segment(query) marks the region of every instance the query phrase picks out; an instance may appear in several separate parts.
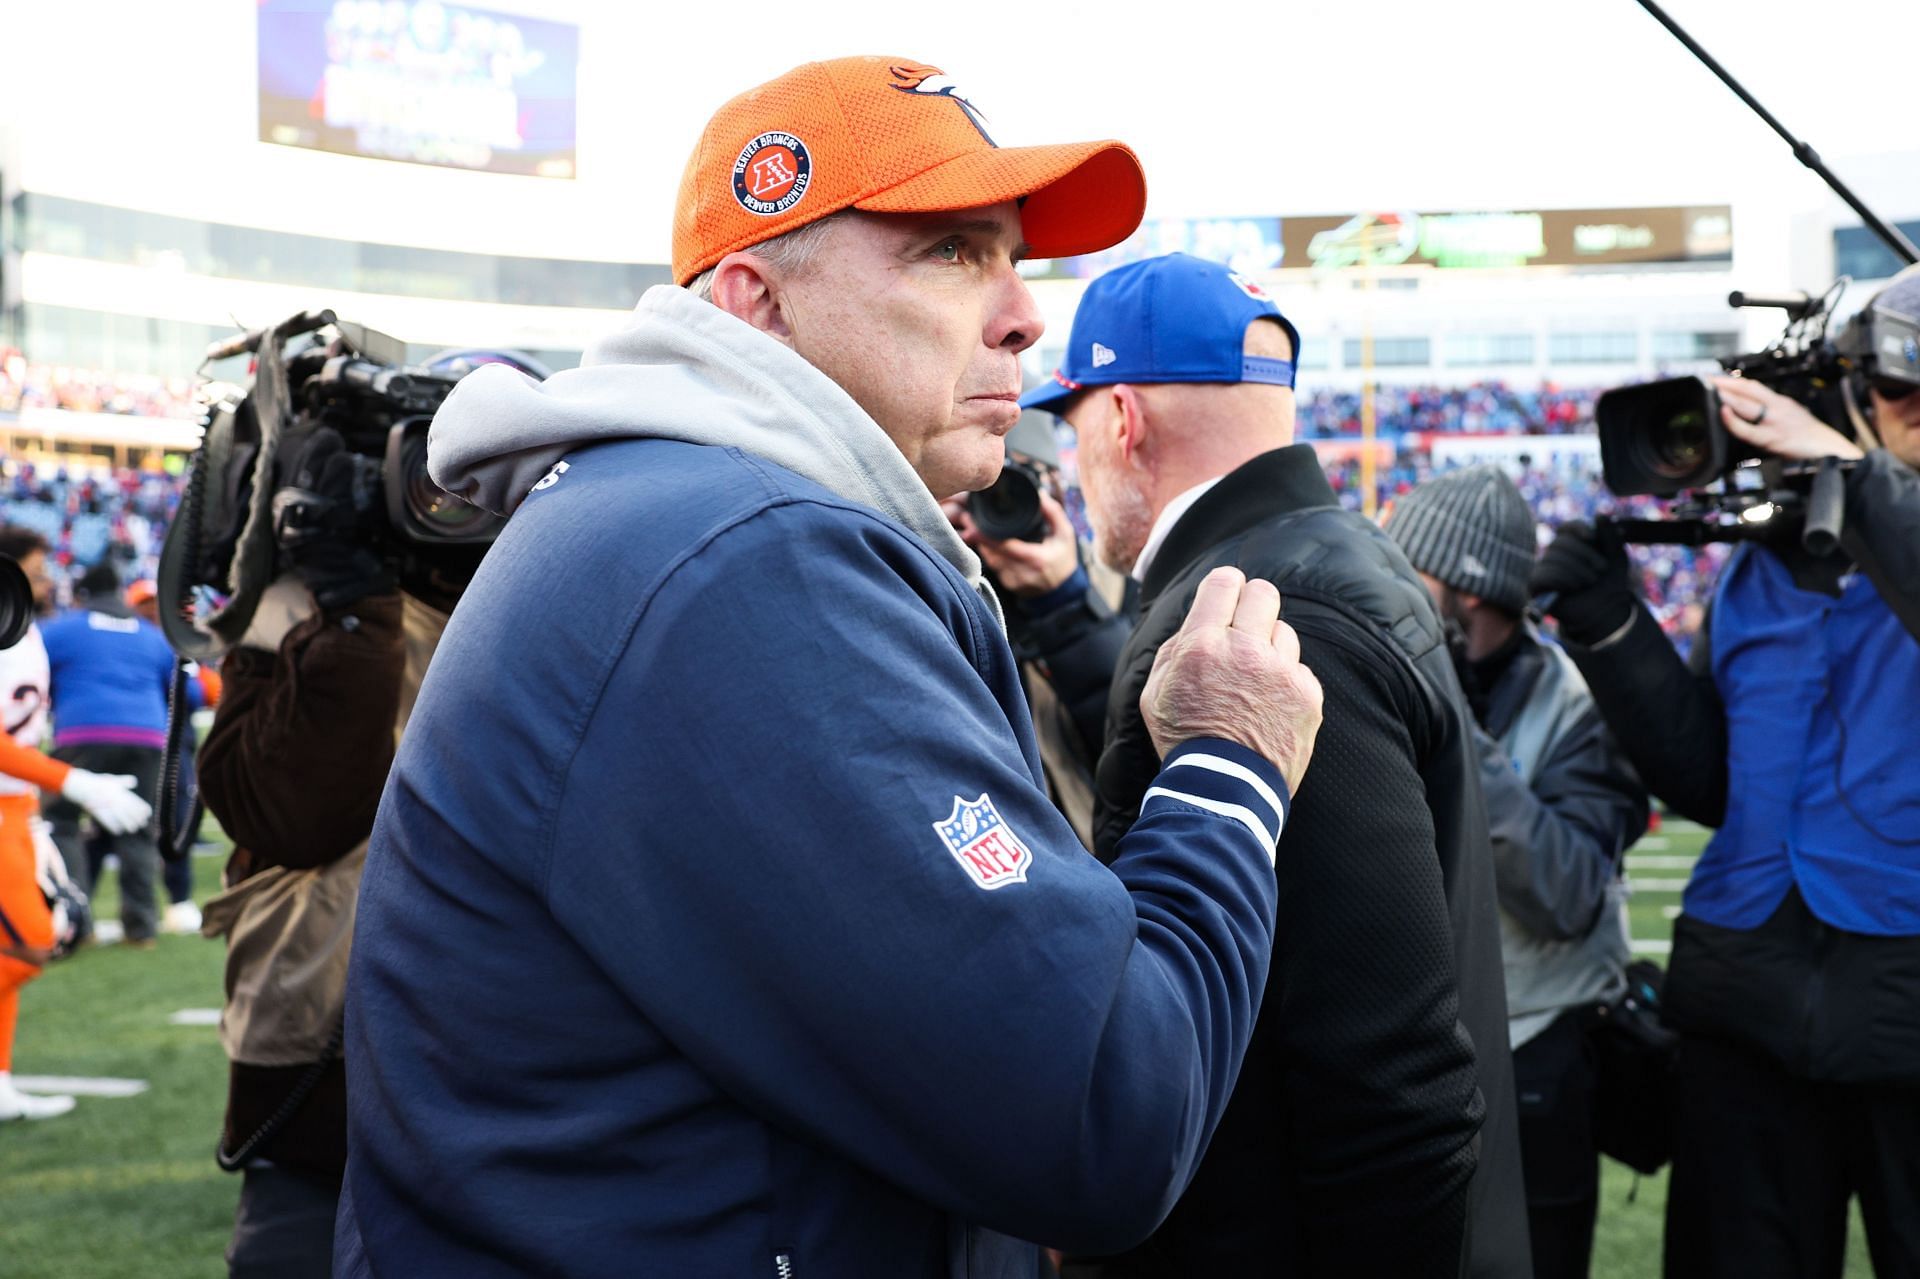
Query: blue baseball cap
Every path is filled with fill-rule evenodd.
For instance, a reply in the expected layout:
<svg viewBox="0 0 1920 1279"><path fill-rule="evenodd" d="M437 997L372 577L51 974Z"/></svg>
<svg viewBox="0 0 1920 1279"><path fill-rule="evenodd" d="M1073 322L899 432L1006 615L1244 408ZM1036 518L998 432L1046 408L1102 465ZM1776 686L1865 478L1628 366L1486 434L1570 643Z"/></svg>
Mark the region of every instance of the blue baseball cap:
<svg viewBox="0 0 1920 1279"><path fill-rule="evenodd" d="M1293 387L1295 362L1242 355L1246 329L1254 319L1272 318L1286 329L1297 361L1300 349L1299 334L1260 285L1222 265L1178 252L1119 267L1093 281L1078 304L1064 361L1049 380L1021 397L1020 406L1055 411L1083 387L1127 383L1263 383Z"/></svg>

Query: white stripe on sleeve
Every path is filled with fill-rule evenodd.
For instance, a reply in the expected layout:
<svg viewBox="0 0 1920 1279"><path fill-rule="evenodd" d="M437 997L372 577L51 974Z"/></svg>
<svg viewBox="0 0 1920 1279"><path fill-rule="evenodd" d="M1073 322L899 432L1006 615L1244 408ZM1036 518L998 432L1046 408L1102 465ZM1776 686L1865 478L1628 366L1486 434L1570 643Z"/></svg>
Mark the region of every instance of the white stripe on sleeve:
<svg viewBox="0 0 1920 1279"><path fill-rule="evenodd" d="M1246 807L1203 796L1190 794L1164 787L1149 788L1142 800L1142 812L1154 798L1164 798L1189 805L1233 819L1241 824L1258 839L1271 864L1276 863L1278 833L1268 829L1254 811Z"/></svg>
<svg viewBox="0 0 1920 1279"><path fill-rule="evenodd" d="M1190 765L1232 777L1249 785L1272 807L1276 820L1283 826L1288 806L1257 773L1243 765L1227 758L1203 752L1195 751L1181 756L1167 764L1168 768Z"/></svg>

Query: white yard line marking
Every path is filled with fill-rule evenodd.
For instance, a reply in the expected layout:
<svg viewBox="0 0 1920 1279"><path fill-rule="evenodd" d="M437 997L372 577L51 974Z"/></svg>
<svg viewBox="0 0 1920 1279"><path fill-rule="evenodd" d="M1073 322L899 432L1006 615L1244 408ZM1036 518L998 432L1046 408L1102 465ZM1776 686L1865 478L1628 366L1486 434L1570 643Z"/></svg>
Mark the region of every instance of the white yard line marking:
<svg viewBox="0 0 1920 1279"><path fill-rule="evenodd" d="M118 919L100 919L95 921L93 940L98 944L107 945L120 943L124 938L123 926Z"/></svg>
<svg viewBox="0 0 1920 1279"><path fill-rule="evenodd" d="M1632 951L1636 954L1645 954L1662 955L1671 953L1672 944L1670 940L1637 939L1632 942Z"/></svg>
<svg viewBox="0 0 1920 1279"><path fill-rule="evenodd" d="M147 1091L149 1084L146 1080L103 1077L79 1077L14 1075L13 1082L22 1091L38 1094L60 1094L116 1098L131 1097Z"/></svg>
<svg viewBox="0 0 1920 1279"><path fill-rule="evenodd" d="M170 1015L168 1019L170 1024L189 1026L214 1026L219 1024L222 1010L215 1008L189 1008L179 1010Z"/></svg>
<svg viewBox="0 0 1920 1279"><path fill-rule="evenodd" d="M1662 907L1662 914L1665 919L1672 920L1676 919L1681 915L1683 908L1678 905L1670 905Z"/></svg>
<svg viewBox="0 0 1920 1279"><path fill-rule="evenodd" d="M1680 834L1699 835L1710 834L1711 830L1692 821L1675 817L1669 816L1663 819L1661 826L1662 832L1668 834Z"/></svg>
<svg viewBox="0 0 1920 1279"><path fill-rule="evenodd" d="M1645 835L1634 844L1629 852L1636 852L1643 850L1654 852L1664 850L1670 847L1671 842L1667 837L1660 835Z"/></svg>
<svg viewBox="0 0 1920 1279"><path fill-rule="evenodd" d="M1628 883L1636 893L1682 893L1687 886L1689 880L1670 878L1642 878L1628 875Z"/></svg>
<svg viewBox="0 0 1920 1279"><path fill-rule="evenodd" d="M1629 854L1627 861L1627 868L1630 873L1637 870L1691 870L1697 863L1698 858L1686 856L1648 855Z"/></svg>

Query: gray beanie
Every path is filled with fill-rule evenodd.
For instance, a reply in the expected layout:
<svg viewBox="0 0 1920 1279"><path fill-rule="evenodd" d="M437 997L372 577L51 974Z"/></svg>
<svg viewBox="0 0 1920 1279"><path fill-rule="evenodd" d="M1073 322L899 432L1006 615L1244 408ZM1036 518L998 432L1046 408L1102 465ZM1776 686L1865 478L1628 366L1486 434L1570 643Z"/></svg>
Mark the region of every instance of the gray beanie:
<svg viewBox="0 0 1920 1279"><path fill-rule="evenodd" d="M1517 614L1523 612L1529 598L1528 583L1537 548L1534 517L1515 485L1497 465L1485 464L1451 472L1426 481L1395 501L1386 528L1415 568L1456 589L1477 596Z"/></svg>

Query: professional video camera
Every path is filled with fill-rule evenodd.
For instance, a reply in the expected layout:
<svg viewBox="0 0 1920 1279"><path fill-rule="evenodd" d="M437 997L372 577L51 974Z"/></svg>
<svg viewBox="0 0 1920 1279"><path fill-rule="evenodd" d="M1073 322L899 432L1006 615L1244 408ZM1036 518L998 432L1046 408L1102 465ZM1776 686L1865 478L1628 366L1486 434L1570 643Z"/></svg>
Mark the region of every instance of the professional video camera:
<svg viewBox="0 0 1920 1279"><path fill-rule="evenodd" d="M313 432L332 427L354 456L355 490L381 496L347 534L400 569L440 555L471 558L498 534L503 521L438 488L426 471L426 446L431 417L463 375L482 363L501 362L543 379L548 371L524 357L481 351L449 351L421 367L406 366L404 343L318 310L208 348L207 363L249 352L257 354L252 388L213 383L202 391L208 401L202 445L194 460L185 498L162 551L158 581L163 626L176 651L197 661L216 657L243 635L267 585L284 571L281 536L312 517L311 497L294 487L292 471Z"/></svg>
<svg viewBox="0 0 1920 1279"><path fill-rule="evenodd" d="M1808 549L1824 554L1838 541L1843 463L1790 461L1761 455L1725 429L1719 396L1711 382L1699 377L1680 377L1611 390L1599 397L1596 413L1606 485L1617 496L1686 497L1671 520L1619 520L1614 524L1629 541L1697 543L1742 540L1766 535L1783 521L1800 522ZM1818 300L1800 293L1776 298L1733 292L1729 305L1778 307L1787 311L1790 322L1778 342L1763 351L1722 359L1723 368L1791 397L1846 434L1861 435L1866 388L1878 387L1890 398L1920 387L1920 319L1870 304L1830 338L1829 322L1846 280L1840 280Z"/></svg>

